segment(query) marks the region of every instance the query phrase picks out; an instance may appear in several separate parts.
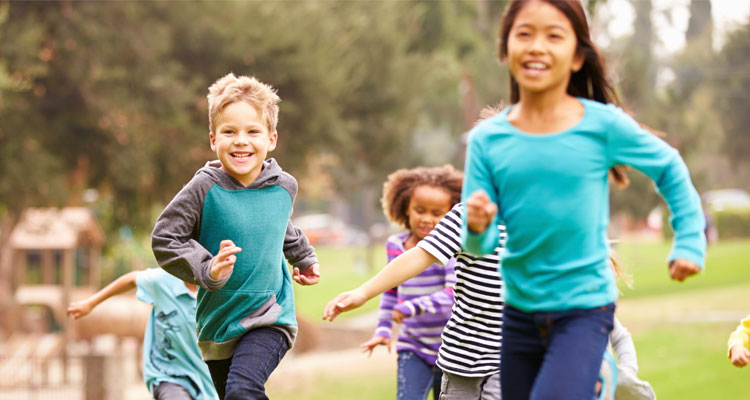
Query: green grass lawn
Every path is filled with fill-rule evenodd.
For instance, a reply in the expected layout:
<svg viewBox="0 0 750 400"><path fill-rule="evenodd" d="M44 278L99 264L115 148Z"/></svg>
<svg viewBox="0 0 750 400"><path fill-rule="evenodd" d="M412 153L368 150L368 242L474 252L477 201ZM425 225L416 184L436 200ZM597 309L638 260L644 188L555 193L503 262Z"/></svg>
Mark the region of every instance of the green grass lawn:
<svg viewBox="0 0 750 400"><path fill-rule="evenodd" d="M393 374L385 374L381 373L373 374L365 372L357 379L346 378L346 379L337 378L335 373L320 374L320 378L314 384L292 392L275 392L268 390L268 398L275 400L332 400L336 399L347 400L377 400L394 399L396 395L396 377L395 365Z"/></svg>
<svg viewBox="0 0 750 400"><path fill-rule="evenodd" d="M694 307L710 314L712 310L730 310L750 312L750 300L744 300L750 292L750 240L722 241L709 247L705 271L681 284L669 279L665 260L669 251L670 243L620 243L617 248L624 265L634 278L634 289L623 288L622 306L624 311L627 302L638 305L635 311L628 314L625 324L631 324L639 361L639 376L653 385L659 399L726 399L747 397L747 383L750 378L750 367L739 369L732 366L726 358L726 340L739 321L723 318L701 320L700 316L680 321L679 316L662 320L647 319L652 310L664 310L666 304L677 302L687 311ZM381 246L375 250L378 267L367 273L356 273L354 268L357 250L318 249L322 273L321 283L317 287L303 288L295 285L299 312L303 315L319 319L324 305L339 292L356 287L384 266L384 251ZM360 379L340 379L334 371L322 371L314 386L303 392L270 394L273 399L351 399L364 400L387 399L395 397L395 364L393 374L373 374L363 371ZM379 302L374 298L364 308L348 314L354 315L376 309Z"/></svg>
<svg viewBox="0 0 750 400"><path fill-rule="evenodd" d="M342 292L354 289L373 276L385 266L385 251L384 246L374 246L371 251L374 265L373 269L368 269L366 263L367 256L365 248L344 248L316 247L316 251L321 267L321 278L319 284L308 287L303 287L294 283L297 312L301 315L312 320L320 320L325 305L337 295ZM375 310L379 304L379 297L376 297L358 309L342 314L341 318L348 318Z"/></svg>
<svg viewBox="0 0 750 400"><path fill-rule="evenodd" d="M634 281L633 289L622 287L623 294L627 298L643 297L685 291L731 285L750 282L750 240L724 241L710 245L708 249L705 269L701 274L690 278L684 283L675 282L669 278L666 260L671 246L670 242L655 243L627 242L617 245L616 250L626 270L633 275Z"/></svg>
<svg viewBox="0 0 750 400"><path fill-rule="evenodd" d="M660 399L739 399L748 397L747 383L750 376L749 368L740 369L732 366L726 357L726 344L729 334L740 321L716 323L688 323L676 325L665 324L665 326L634 336L639 362L639 376L651 383Z"/></svg>

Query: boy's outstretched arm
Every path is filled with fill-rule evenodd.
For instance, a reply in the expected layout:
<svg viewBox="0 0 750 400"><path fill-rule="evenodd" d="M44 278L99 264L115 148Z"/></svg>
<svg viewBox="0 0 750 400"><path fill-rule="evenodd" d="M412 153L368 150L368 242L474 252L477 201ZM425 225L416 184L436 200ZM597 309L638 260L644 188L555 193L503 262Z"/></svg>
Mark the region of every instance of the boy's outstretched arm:
<svg viewBox="0 0 750 400"><path fill-rule="evenodd" d="M392 260L388 265L375 276L356 289L340 294L328 303L324 310L323 319L333 321L340 313L360 307L366 302L381 293L391 288L395 287L417 275L439 260L420 247L416 246Z"/></svg>
<svg viewBox="0 0 750 400"><path fill-rule="evenodd" d="M71 303L67 309L67 314L74 319L78 319L88 314L98 305L105 300L111 297L128 291L136 288L136 278L140 271L132 271L121 276L93 295L81 301Z"/></svg>

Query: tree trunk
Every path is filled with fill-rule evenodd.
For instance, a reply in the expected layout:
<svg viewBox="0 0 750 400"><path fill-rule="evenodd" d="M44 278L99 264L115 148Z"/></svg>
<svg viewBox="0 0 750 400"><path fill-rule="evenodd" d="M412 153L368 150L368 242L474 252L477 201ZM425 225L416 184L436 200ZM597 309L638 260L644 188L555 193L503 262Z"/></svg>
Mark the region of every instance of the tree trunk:
<svg viewBox="0 0 750 400"><path fill-rule="evenodd" d="M20 218L20 212L9 212L0 222L0 333L6 336L13 332L16 328L17 322L13 316L14 301L12 297L13 293L12 271L13 261L13 250L10 244L10 235Z"/></svg>

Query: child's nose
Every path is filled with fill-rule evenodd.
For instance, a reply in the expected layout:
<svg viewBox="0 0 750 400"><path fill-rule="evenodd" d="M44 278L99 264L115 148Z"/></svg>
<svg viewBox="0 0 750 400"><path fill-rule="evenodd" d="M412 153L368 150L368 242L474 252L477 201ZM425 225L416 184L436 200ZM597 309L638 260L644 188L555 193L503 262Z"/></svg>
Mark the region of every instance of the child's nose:
<svg viewBox="0 0 750 400"><path fill-rule="evenodd" d="M249 139L248 135L240 133L241 134L236 135L234 143L237 144L245 144L249 143Z"/></svg>
<svg viewBox="0 0 750 400"><path fill-rule="evenodd" d="M542 52L545 48L545 42L543 36L539 35L536 35L532 41L529 47L529 51L533 53L536 52Z"/></svg>

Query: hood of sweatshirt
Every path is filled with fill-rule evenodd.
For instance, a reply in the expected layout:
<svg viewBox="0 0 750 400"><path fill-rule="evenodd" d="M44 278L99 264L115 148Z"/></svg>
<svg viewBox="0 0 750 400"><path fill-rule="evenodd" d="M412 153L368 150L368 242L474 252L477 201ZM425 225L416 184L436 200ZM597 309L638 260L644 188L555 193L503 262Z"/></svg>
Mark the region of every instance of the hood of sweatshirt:
<svg viewBox="0 0 750 400"><path fill-rule="evenodd" d="M282 177L283 171L275 159L269 158L263 162L263 169L256 179L250 185L246 186L221 169L221 164L219 160L208 161L203 167L196 172L196 175L205 174L211 177L212 181L227 189L233 190L248 189L257 189L275 185L280 183L279 181Z"/></svg>

